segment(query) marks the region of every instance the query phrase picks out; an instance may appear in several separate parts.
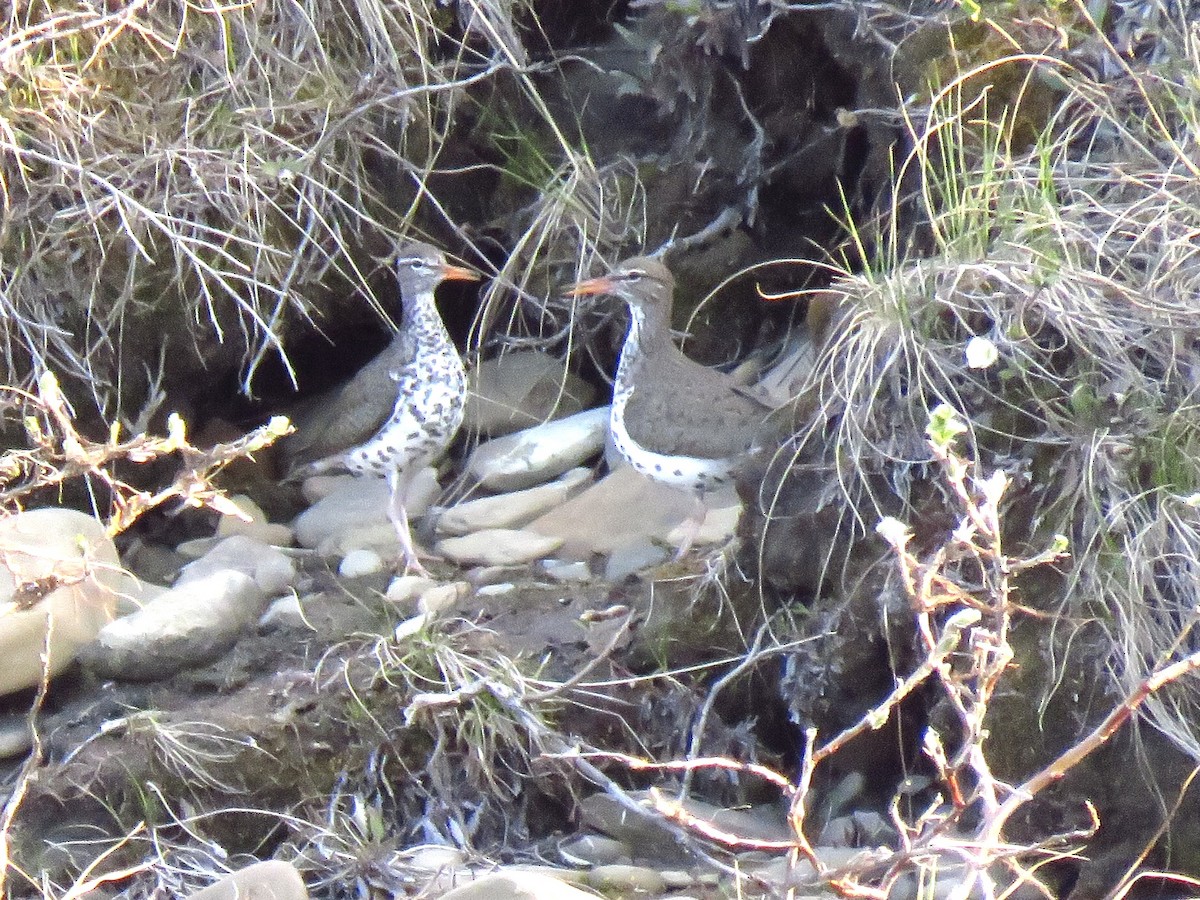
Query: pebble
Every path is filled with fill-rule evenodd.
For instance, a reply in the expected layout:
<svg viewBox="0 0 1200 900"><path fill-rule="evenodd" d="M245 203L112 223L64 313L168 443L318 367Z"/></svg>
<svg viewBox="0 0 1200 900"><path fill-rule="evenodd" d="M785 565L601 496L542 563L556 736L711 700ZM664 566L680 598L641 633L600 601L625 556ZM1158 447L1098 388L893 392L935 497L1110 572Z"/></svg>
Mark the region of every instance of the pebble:
<svg viewBox="0 0 1200 900"><path fill-rule="evenodd" d="M318 555L327 558L341 558L358 550L369 549L374 551L387 561L394 562L400 558L399 542L394 526L389 522L377 522L368 526L350 528L330 535L315 548Z"/></svg>
<svg viewBox="0 0 1200 900"><path fill-rule="evenodd" d="M232 515L222 515L218 521L216 537L223 538L235 535L244 535L258 540L265 544L277 546L291 546L294 540L293 532L287 525L270 523L262 510L252 499L245 495L236 495L229 498L232 502L244 515L245 519Z"/></svg>
<svg viewBox="0 0 1200 900"><path fill-rule="evenodd" d="M0 655L0 695L40 684L44 670L42 655L46 641L48 621L53 618L47 667L51 676L67 666L116 614L117 594L127 582L115 547L102 525L95 518L70 509L46 508L21 513L0 519ZM36 585L43 582L51 587L58 581L63 585L40 593ZM23 597L16 594L22 585L33 586Z"/></svg>
<svg viewBox="0 0 1200 900"><path fill-rule="evenodd" d="M387 587L385 595L387 600L394 604L401 605L414 602L424 593L438 583L430 577L406 574L394 577Z"/></svg>
<svg viewBox="0 0 1200 900"><path fill-rule="evenodd" d="M357 549L348 553L341 561L338 567L338 574L345 578L354 578L373 574L383 571L385 567L384 561L378 553L370 549Z"/></svg>
<svg viewBox="0 0 1200 900"><path fill-rule="evenodd" d="M568 862L574 865L591 866L610 864L623 861L629 862L630 848L621 841L607 836L590 834L583 834L565 841L558 848L560 855Z"/></svg>
<svg viewBox="0 0 1200 900"><path fill-rule="evenodd" d="M662 876L668 890L675 891L682 890L696 885L696 878L688 872L681 870L660 870L659 874ZM679 897L675 897L674 900L683 900Z"/></svg>
<svg viewBox="0 0 1200 900"><path fill-rule="evenodd" d="M659 859L669 861L679 855L657 823L630 812L613 797L603 793L595 793L580 802L582 821L589 826L623 842L636 850L651 846ZM718 830L751 840L772 841L791 841L792 834L782 811L777 805L769 804L743 809L728 809L689 797L680 804L691 817L710 823ZM630 792L630 797L649 808L649 794L644 791Z"/></svg>
<svg viewBox="0 0 1200 900"><path fill-rule="evenodd" d="M385 478L368 476L358 477L344 475L338 476L331 490L296 518L292 524L298 542L301 546L315 548L350 529L388 522L386 513L391 491Z"/></svg>
<svg viewBox="0 0 1200 900"><path fill-rule="evenodd" d="M603 447L608 428L609 408L603 407L579 413L481 444L472 453L468 462L468 470L485 488L497 491L517 491L548 482L599 453Z"/></svg>
<svg viewBox="0 0 1200 900"><path fill-rule="evenodd" d="M301 485L301 495L310 506L314 505L324 498L357 480L356 476L344 473L335 475L325 474L314 475L304 479Z"/></svg>
<svg viewBox="0 0 1200 900"><path fill-rule="evenodd" d="M592 574L590 567L587 563L580 561L546 560L542 566L549 577L560 582L583 582L591 580Z"/></svg>
<svg viewBox="0 0 1200 900"><path fill-rule="evenodd" d="M503 871L509 873L530 873L537 875L548 876L559 882L576 885L586 885L586 874L578 870L557 866L527 863L518 863L504 866Z"/></svg>
<svg viewBox="0 0 1200 900"><path fill-rule="evenodd" d="M479 587L476 591L476 596L481 597L491 597L502 596L511 593L517 588L515 582L498 582Z"/></svg>
<svg viewBox="0 0 1200 900"><path fill-rule="evenodd" d="M621 581L628 576L637 572L652 568L666 561L671 555L667 549L645 537L638 537L624 545L614 548L605 564L604 579L614 583Z"/></svg>
<svg viewBox="0 0 1200 900"><path fill-rule="evenodd" d="M439 534L458 536L489 528L514 528L527 523L564 502L591 480L591 471L585 468L574 468L553 482L526 489L464 502L448 509L439 517L436 528Z"/></svg>
<svg viewBox="0 0 1200 900"><path fill-rule="evenodd" d="M694 507L693 498L683 491L650 480L627 466L623 466L526 526L529 530L564 539L562 558L585 561L598 554L607 556L618 548L640 539L664 543L671 530L686 518Z"/></svg>
<svg viewBox="0 0 1200 900"><path fill-rule="evenodd" d="M259 627L274 626L300 626L309 627L300 598L294 594L289 594L273 601L259 620Z"/></svg>
<svg viewBox="0 0 1200 900"><path fill-rule="evenodd" d="M641 816L626 808L613 797L603 793L596 793L581 799L579 806L581 820L583 824L621 842L635 851L637 855L652 855L658 861L674 865L687 863L691 858L689 851L677 843L673 835L665 829L656 815ZM650 810L647 792L630 792L630 797Z"/></svg>
<svg viewBox="0 0 1200 900"><path fill-rule="evenodd" d="M242 629L259 618L266 607L266 596L250 576L236 570L221 570L178 584L136 613L109 623L80 654L100 676L121 680L153 680L168 677L186 667L200 665L216 659L230 647Z"/></svg>
<svg viewBox="0 0 1200 900"><path fill-rule="evenodd" d="M127 568L145 581L161 584L171 582L176 578L188 559L174 549L158 544L135 539L130 548L125 551L124 560Z"/></svg>
<svg viewBox="0 0 1200 900"><path fill-rule="evenodd" d="M6 717L0 724L0 759L7 759L27 753L33 747L33 735L25 715Z"/></svg>
<svg viewBox="0 0 1200 900"><path fill-rule="evenodd" d="M229 570L242 572L252 578L264 595L278 595L291 586L296 577L296 565L293 558L276 547L248 535L233 535L222 540L211 548L200 558L184 566L175 582L176 586L207 577L216 572Z"/></svg>
<svg viewBox="0 0 1200 900"><path fill-rule="evenodd" d="M419 611L435 616L443 612L471 595L472 589L471 585L465 581L457 581L443 584L436 584L422 593L418 602Z"/></svg>
<svg viewBox="0 0 1200 900"><path fill-rule="evenodd" d="M727 809L695 799L684 800L684 806L691 815L711 822L720 830L753 840L770 841L791 841L794 835L786 819L786 812L779 804L765 804L743 808Z"/></svg>
<svg viewBox="0 0 1200 900"><path fill-rule="evenodd" d="M471 583L477 587L500 583L509 580L514 576L525 572L525 566L513 566L500 565L473 568L466 574Z"/></svg>
<svg viewBox="0 0 1200 900"><path fill-rule="evenodd" d="M659 895L667 889L667 883L659 871L651 868L626 864L610 864L593 867L587 875L587 884L600 892L622 894Z"/></svg>
<svg viewBox="0 0 1200 900"><path fill-rule="evenodd" d="M295 519L292 525L297 542L304 547L317 548L330 539L338 537L346 532L378 524L393 528L387 517L387 511L390 500L390 489L385 479L378 477L340 476L329 492ZM440 492L435 470L428 467L415 474L406 496L409 519L416 519L423 515ZM394 528L391 537L395 542Z"/></svg>
<svg viewBox="0 0 1200 900"><path fill-rule="evenodd" d="M188 900L307 900L309 894L301 876L295 867L285 861L270 860L256 863L227 875L211 885L191 894Z"/></svg>
<svg viewBox="0 0 1200 900"><path fill-rule="evenodd" d="M178 554L194 561L204 556L220 543L223 539L214 535L185 541L178 544L175 549Z"/></svg>
<svg viewBox="0 0 1200 900"><path fill-rule="evenodd" d="M435 549L437 553L460 565L514 565L533 561L551 554L561 546L563 540L528 531L504 529L488 529L461 537L446 538L438 542Z"/></svg>
<svg viewBox="0 0 1200 900"><path fill-rule="evenodd" d="M448 868L457 868L463 866L466 861L464 853L456 848L444 846L430 845L413 848L405 853L405 862L407 866L418 871L435 873Z"/></svg>
<svg viewBox="0 0 1200 900"><path fill-rule="evenodd" d="M553 418L569 415L587 407L594 400L595 389L580 377L568 371L562 360L538 350L521 350L484 360L468 372L468 394L465 406L463 428L469 432L499 435L535 425Z"/></svg>
<svg viewBox="0 0 1200 900"><path fill-rule="evenodd" d="M394 629L392 637L395 642L402 643L408 639L425 630L435 618L428 612L420 612L415 615L401 621Z"/></svg>

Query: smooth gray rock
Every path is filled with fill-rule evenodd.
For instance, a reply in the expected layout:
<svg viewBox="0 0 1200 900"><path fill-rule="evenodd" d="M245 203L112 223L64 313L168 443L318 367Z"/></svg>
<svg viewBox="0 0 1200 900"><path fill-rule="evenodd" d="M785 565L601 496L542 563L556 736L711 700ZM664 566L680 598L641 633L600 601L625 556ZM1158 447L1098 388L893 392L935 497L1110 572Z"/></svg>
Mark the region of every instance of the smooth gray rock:
<svg viewBox="0 0 1200 900"><path fill-rule="evenodd" d="M481 444L471 455L468 464L468 471L486 488L501 492L522 490L550 481L598 454L603 446L608 427L608 407L590 410Z"/></svg>
<svg viewBox="0 0 1200 900"><path fill-rule="evenodd" d="M115 614L118 593L133 584L121 569L117 551L102 525L95 518L70 509L46 508L0 518L0 660L0 695L39 684L44 673L51 676L64 669ZM43 661L48 629L50 639L48 660Z"/></svg>
<svg viewBox="0 0 1200 900"><path fill-rule="evenodd" d="M591 481L591 471L584 468L574 468L553 482L522 490L466 501L448 509L438 518L436 529L439 534L458 536L489 528L513 528L522 526L564 502Z"/></svg>
<svg viewBox="0 0 1200 900"><path fill-rule="evenodd" d="M188 900L307 900L309 893L299 873L290 863L277 860L270 860L253 864L230 874L211 885L191 894Z"/></svg>
<svg viewBox="0 0 1200 900"><path fill-rule="evenodd" d="M391 527L387 512L390 496L390 489L385 479L367 476L356 477L346 475L333 480L323 479L321 485L327 492L316 503L297 517L292 524L297 541L302 547L317 548L331 539L353 530L378 525ZM437 484L436 472L431 468L426 468L415 475L406 494L406 505L410 518L415 520L425 513L440 490Z"/></svg>
<svg viewBox="0 0 1200 900"><path fill-rule="evenodd" d="M351 551L342 559L338 567L338 574L345 578L355 578L373 574L383 571L385 567L385 563L381 556L373 550L368 548L359 548Z"/></svg>
<svg viewBox="0 0 1200 900"><path fill-rule="evenodd" d="M547 576L559 582L583 582L590 581L593 576L590 568L587 563L580 561L547 560L543 565Z"/></svg>
<svg viewBox="0 0 1200 900"><path fill-rule="evenodd" d="M296 565L294 559L274 546L248 535L236 534L221 541L200 558L184 566L175 582L176 587L207 577L214 573L227 570L239 571L251 577L265 595L277 595L291 586L296 577Z"/></svg>
<svg viewBox="0 0 1200 900"><path fill-rule="evenodd" d="M596 394L593 387L569 371L561 360L537 350L524 350L509 353L483 361L468 372L468 393L464 413L463 430L492 435L501 435L575 413L589 406Z"/></svg>
<svg viewBox="0 0 1200 900"><path fill-rule="evenodd" d="M443 894L441 900L596 900L596 895L567 883L555 877L537 872L512 869L489 874L455 888Z"/></svg>
<svg viewBox="0 0 1200 900"><path fill-rule="evenodd" d="M184 668L198 666L215 660L229 648L243 629L260 618L266 607L267 596L249 575L235 570L220 570L175 586L134 614L111 622L102 629L95 640L81 651L80 657L101 676L121 680L153 680L169 677Z"/></svg>
<svg viewBox="0 0 1200 900"><path fill-rule="evenodd" d="M664 547L643 536L637 536L624 545L613 548L605 563L604 580L611 582L618 582L630 575L660 565L670 557L669 551Z"/></svg>
<svg viewBox="0 0 1200 900"><path fill-rule="evenodd" d="M259 620L259 626L281 626L311 628L305 617L303 605L300 597L294 594L289 594L273 600Z"/></svg>
<svg viewBox="0 0 1200 900"><path fill-rule="evenodd" d="M530 530L564 539L563 559L589 560L593 555L609 555L620 549L648 542L668 547L678 546L681 537L679 527L695 510L695 500L689 493L655 482L625 464L526 526ZM695 543L701 545L726 541L732 536L740 509L735 494L722 491L706 498L707 516Z"/></svg>
<svg viewBox="0 0 1200 900"><path fill-rule="evenodd" d="M504 596L513 592L517 589L517 585L512 582L499 582L481 586L476 591L476 596L483 598L492 597Z"/></svg>
<svg viewBox="0 0 1200 900"><path fill-rule="evenodd" d="M694 504L689 495L672 487L654 482L625 465L574 496L563 504L528 525L529 530L564 539L563 559L589 560L595 554L605 555L640 538L664 543L671 530L687 517Z"/></svg>
<svg viewBox="0 0 1200 900"><path fill-rule="evenodd" d="M630 848L621 841L607 836L592 834L584 834L566 840L559 846L558 851L565 861L573 865L581 865L592 866L628 862L631 855Z"/></svg>
<svg viewBox="0 0 1200 900"><path fill-rule="evenodd" d="M628 864L608 864L594 867L587 875L587 884L606 895L627 896L655 896L664 893L668 887L666 881L658 871L652 868Z"/></svg>
<svg viewBox="0 0 1200 900"><path fill-rule="evenodd" d="M513 565L530 562L548 556L561 546L563 540L527 531L503 529L487 529L463 537L447 538L437 543L435 550L438 554L460 565L482 565L486 566Z"/></svg>

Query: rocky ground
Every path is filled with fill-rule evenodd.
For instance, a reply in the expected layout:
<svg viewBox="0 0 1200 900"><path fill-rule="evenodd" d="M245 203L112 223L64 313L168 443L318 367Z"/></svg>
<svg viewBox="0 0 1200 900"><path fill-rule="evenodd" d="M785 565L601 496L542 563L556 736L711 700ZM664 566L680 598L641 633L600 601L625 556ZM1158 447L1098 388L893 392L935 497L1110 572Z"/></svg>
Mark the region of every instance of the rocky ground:
<svg viewBox="0 0 1200 900"><path fill-rule="evenodd" d="M396 547L382 483L340 477L287 483L289 465L345 445L345 427L392 387L379 362L291 416L299 433L249 466L216 464L239 512L150 515L116 546L89 517L53 507L0 522L0 772L6 804L0 834L10 896L258 896L374 897L406 894L724 896L810 890L805 864L856 874L841 887L887 897L940 896L956 888L957 859L1009 860L1071 897L1122 896L1137 869L1198 872L1194 683L1155 697L1155 669L1191 652L1197 537L1193 359L1196 199L1188 187L1196 63L1188 4L1056 4L1015 19L1006 4L534 3L540 22L508 18L527 4L432 4L430 16L397 17L382 54L376 17L318 2L313 16L243 17L240 5L198 18L189 4L139 4L30 35L9 48L15 136L5 183L24 184L0 230L17 263L5 266L11 386L60 373L68 399L27 417L29 394L8 388L17 445L51 453L4 457L42 489L35 505L105 506L111 497L50 473L80 467L79 436L168 433L185 419L217 444L241 437L260 414L343 380L387 341L395 287L380 259L418 233L490 275L481 294L441 295L451 333L476 364L468 430L440 471L423 472L408 499L434 577L395 578ZM624 320L562 299L562 288L592 263L669 245L689 355L713 365L785 357L807 330L833 348L782 453L741 485L758 505L715 496L696 551L673 562L689 500L624 472L605 449L603 384L612 372ZM887 515L911 525L914 554L943 561L955 601L929 629L997 599L963 554L962 512L928 454L930 411L947 399L972 423L980 477L1007 473L1002 598L996 645L1015 652L986 719L966 713L989 633L966 634L949 669L922 670L947 632L930 634L876 524ZM980 848L977 807L947 801L966 743L1017 786L1113 714L1125 723ZM802 775L800 722L826 738L861 725L860 734L816 773L801 854L779 803ZM1072 557L1011 581L1012 561L1056 545L1063 534ZM880 867L938 873L935 886L882 877ZM237 77L208 61L229 45L245 63ZM995 130L1006 153L956 154ZM264 252L195 253L217 236ZM878 702L924 671L925 680L874 718ZM317 80L292 98L278 88L301 69ZM996 358L977 367L968 348L980 340ZM804 288L819 292L795 303L765 302Z"/></svg>
<svg viewBox="0 0 1200 900"><path fill-rule="evenodd" d="M8 837L22 868L64 886L125 865L133 874L114 883L132 896L156 886L187 893L252 860L275 858L212 890L232 890L247 879L265 878L277 895L344 896L371 882L393 891L485 890L487 896L569 894L573 883L621 896L656 896L774 890L812 868L785 855L792 838L778 794L749 777L699 775L682 814L644 788L679 786L675 776L638 777L630 760L579 757L579 749L663 760L714 754L781 765L780 746L767 750L753 727L778 700L768 694L749 708L744 688L706 708L704 685L740 661L762 602L737 566L731 544L740 508L735 495L712 497L696 551L672 561L692 499L604 460L607 409L565 409L562 418L480 442L463 460L465 494L449 505L433 469L417 479L409 499L421 543L433 549L432 578L395 574L398 552L383 481L348 476L316 477L302 484L305 509L288 522L272 521L249 495L233 498L242 515L222 515L211 535L168 544L143 535L117 550L90 518L67 510L39 510L8 521L28 542L5 557L11 601L8 680L2 740L10 802L17 812ZM882 816L855 809L856 781L828 806L818 852L834 868L890 832ZM39 697L44 612L53 606L51 682ZM743 842L717 853L696 838L707 827ZM362 816L378 814L373 835L346 835L328 818L336 807L350 831L369 829ZM487 424L493 434L523 424L504 398L506 425ZM401 766L417 786L390 782ZM31 732L30 705L42 708ZM14 896L31 889L9 881Z"/></svg>

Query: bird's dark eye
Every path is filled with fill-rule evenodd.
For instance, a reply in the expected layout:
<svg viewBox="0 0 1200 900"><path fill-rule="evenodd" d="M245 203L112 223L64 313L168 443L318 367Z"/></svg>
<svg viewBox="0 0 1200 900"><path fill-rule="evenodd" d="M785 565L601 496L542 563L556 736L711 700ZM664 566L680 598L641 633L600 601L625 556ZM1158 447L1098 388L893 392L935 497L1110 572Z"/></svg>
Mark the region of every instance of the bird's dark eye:
<svg viewBox="0 0 1200 900"><path fill-rule="evenodd" d="M645 275L645 273L639 270L631 270L624 274L624 279L628 282L635 283L641 280Z"/></svg>

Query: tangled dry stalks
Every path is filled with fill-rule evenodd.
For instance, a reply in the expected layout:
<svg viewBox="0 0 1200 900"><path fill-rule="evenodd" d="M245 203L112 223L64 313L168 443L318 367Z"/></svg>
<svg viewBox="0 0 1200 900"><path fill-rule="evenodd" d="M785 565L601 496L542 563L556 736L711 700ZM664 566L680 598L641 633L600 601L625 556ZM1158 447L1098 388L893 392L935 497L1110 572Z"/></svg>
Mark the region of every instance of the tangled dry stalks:
<svg viewBox="0 0 1200 900"><path fill-rule="evenodd" d="M25 408L23 423L29 440L29 448L9 450L0 456L0 508L15 509L33 493L60 486L73 479L86 479L93 489L102 489L111 505L107 523L111 535L122 532L148 511L173 500L190 507L207 507L222 513L242 517L236 506L212 482L229 462L261 451L292 430L286 418L278 417L241 438L206 449L197 448L188 441L185 422L175 414L168 421L169 435L162 437L142 433L122 440L119 426L113 425L108 441L96 442L79 433L54 375L48 372L39 379L36 395L10 386L0 390L8 395L8 403ZM146 463L178 453L180 468L170 484L152 491L140 489L118 476L113 465L120 462Z"/></svg>
<svg viewBox="0 0 1200 900"><path fill-rule="evenodd" d="M1010 555L1002 544L1001 507L1009 479L999 470L987 475L955 450L953 440L965 428L947 406L934 411L929 428L930 448L959 507L959 523L947 541L928 554L917 555L910 547L911 532L896 519L883 519L877 529L893 548L925 657L913 671L900 677L890 694L844 731L825 738L808 729L801 771L796 781L763 765L726 758L700 758L661 762L608 752L588 755L638 772L679 773L719 770L762 780L776 787L789 801L792 841L764 841L732 833L689 812L685 805L663 791L652 791L653 810L677 826L723 849L787 852L795 875L785 887L802 888L823 882L849 897L887 898L901 878L929 887L940 879L954 881L954 896L997 899L1021 884L1053 897L1037 877L1039 867L1077 852L1099 824L1095 810L1086 805L1092 827L1046 835L1036 843L1015 843L1006 838L1006 826L1018 811L1105 743L1161 688L1200 667L1200 651L1157 666L1138 688L1113 707L1100 724L1020 784L1008 785L993 775L988 749L991 704L1010 672L1014 654L1007 635L1015 617L1039 614L1013 601L1014 580L1027 571L1066 560L1066 538L1057 538L1048 549L1030 556ZM924 752L936 770L940 793L936 801L914 816L903 814L897 797L890 811L901 842L894 851L867 850L847 864L831 867L809 840L813 777L820 766L829 764L856 736L882 728L913 692L932 683L956 714L953 734L930 725L924 736ZM1124 892L1136 876L1131 872L1114 897ZM801 857L812 867L797 867Z"/></svg>

